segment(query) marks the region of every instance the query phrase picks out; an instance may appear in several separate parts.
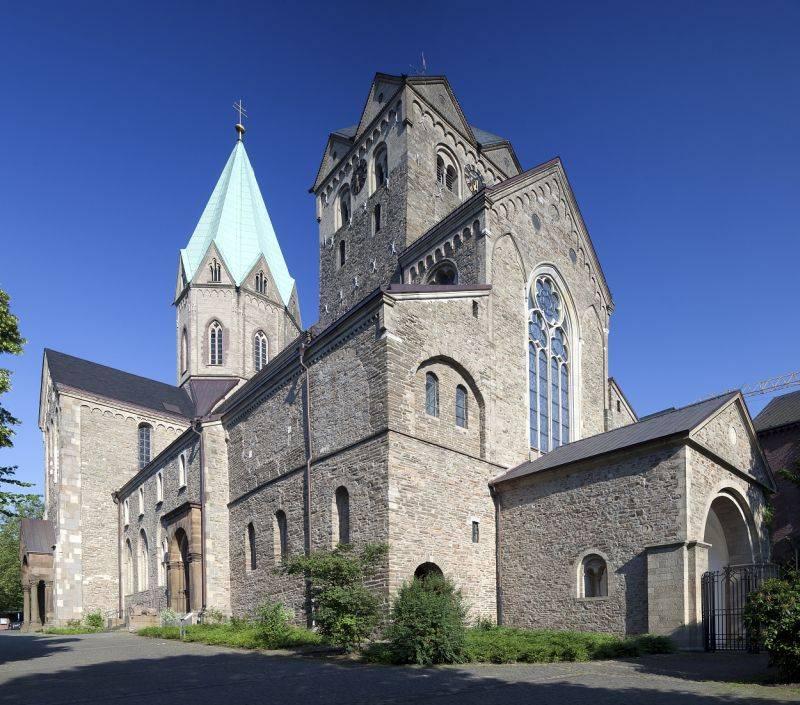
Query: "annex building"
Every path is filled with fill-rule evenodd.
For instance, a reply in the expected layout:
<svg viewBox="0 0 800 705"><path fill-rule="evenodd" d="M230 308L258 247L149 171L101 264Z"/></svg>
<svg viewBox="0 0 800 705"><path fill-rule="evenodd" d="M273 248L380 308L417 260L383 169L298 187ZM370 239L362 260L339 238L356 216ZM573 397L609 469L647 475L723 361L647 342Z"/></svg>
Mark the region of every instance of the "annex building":
<svg viewBox="0 0 800 705"><path fill-rule="evenodd" d="M46 518L23 531L21 554L30 626L74 619L98 608L111 617L144 610L251 612L264 597L283 601L303 621L306 605L302 580L277 574L273 568L288 554L349 543L384 542L390 547L378 584L387 598L415 574L439 570L461 587L473 614L512 625L674 635L686 645L697 645L701 575L710 568L764 562L770 554L763 509L774 484L741 394L733 393L639 419L608 372L613 298L560 159L523 168L509 140L470 124L445 77L376 75L356 124L329 133L316 173L308 165L319 232L308 253L319 258L318 323L302 326L296 290L243 143L243 127L197 225L180 253L175 290L176 385L170 385L45 349L42 370L40 420L46 451Z"/></svg>

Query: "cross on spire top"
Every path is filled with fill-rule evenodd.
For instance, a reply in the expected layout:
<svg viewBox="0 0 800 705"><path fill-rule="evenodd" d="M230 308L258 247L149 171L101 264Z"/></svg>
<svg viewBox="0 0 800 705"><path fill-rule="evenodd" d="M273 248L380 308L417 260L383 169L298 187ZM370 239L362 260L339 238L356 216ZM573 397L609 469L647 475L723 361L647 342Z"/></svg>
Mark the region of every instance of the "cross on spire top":
<svg viewBox="0 0 800 705"><path fill-rule="evenodd" d="M238 140L242 141L245 130L243 123L244 118L248 117L244 106L240 98L236 103L233 104L233 109L237 111L238 115L238 121L235 127L238 134Z"/></svg>

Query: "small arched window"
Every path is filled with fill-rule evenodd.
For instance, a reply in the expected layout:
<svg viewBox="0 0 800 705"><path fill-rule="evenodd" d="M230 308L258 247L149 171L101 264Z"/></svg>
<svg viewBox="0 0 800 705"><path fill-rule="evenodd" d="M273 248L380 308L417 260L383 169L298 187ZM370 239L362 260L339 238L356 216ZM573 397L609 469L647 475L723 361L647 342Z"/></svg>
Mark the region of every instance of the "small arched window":
<svg viewBox="0 0 800 705"><path fill-rule="evenodd" d="M344 240L341 240L339 244L339 267L341 267L345 264L346 260L346 244Z"/></svg>
<svg viewBox="0 0 800 705"><path fill-rule="evenodd" d="M144 500L144 491L143 487L139 487L138 492L138 499L139 509L138 513L139 517L143 516L145 511Z"/></svg>
<svg viewBox="0 0 800 705"><path fill-rule="evenodd" d="M161 503L164 497L163 492L163 475L162 471L159 471L156 476L156 485L157 497L156 502Z"/></svg>
<svg viewBox="0 0 800 705"><path fill-rule="evenodd" d="M455 169L452 165L448 165L446 169L445 176L445 185L447 189L454 192L456 187L457 177Z"/></svg>
<svg viewBox="0 0 800 705"><path fill-rule="evenodd" d="M184 328L181 333L180 352L180 365L182 374L186 372L188 368L188 337L186 329Z"/></svg>
<svg viewBox="0 0 800 705"><path fill-rule="evenodd" d="M166 576L168 563L169 559L168 554L168 544L166 538L163 538L160 544L160 553L158 563L159 570L158 577L158 582L159 586L166 586Z"/></svg>
<svg viewBox="0 0 800 705"><path fill-rule="evenodd" d="M465 387L461 385L456 386L455 405L456 426L463 428L468 428L468 410L467 391Z"/></svg>
<svg viewBox="0 0 800 705"><path fill-rule="evenodd" d="M336 224L337 228L343 227L349 225L351 221L351 198L349 188L344 188L339 195L339 200L337 216L338 220Z"/></svg>
<svg viewBox="0 0 800 705"><path fill-rule="evenodd" d="M129 499L125 499L123 503L123 518L125 526L129 525L130 521L130 503Z"/></svg>
<svg viewBox="0 0 800 705"><path fill-rule="evenodd" d="M266 281L264 273L260 270L255 276L255 288L258 293L264 294L266 290Z"/></svg>
<svg viewBox="0 0 800 705"><path fill-rule="evenodd" d="M350 544L350 512L349 495L348 491L344 486L340 486L335 490L334 505L334 522L333 526L334 534L334 546L341 544Z"/></svg>
<svg viewBox="0 0 800 705"><path fill-rule="evenodd" d="M386 185L388 178L388 168L387 149L385 144L381 144L376 148L373 161L374 185L374 191Z"/></svg>
<svg viewBox="0 0 800 705"><path fill-rule="evenodd" d="M608 583L607 568L605 560L600 556L596 554L589 554L582 560L581 569L581 577L582 597L606 597L608 594Z"/></svg>
<svg viewBox="0 0 800 705"><path fill-rule="evenodd" d="M146 466L151 461L151 438L152 428L149 424L143 423L138 426L138 465L140 470Z"/></svg>
<svg viewBox="0 0 800 705"><path fill-rule="evenodd" d="M443 262L431 270L427 278L427 283L437 285L453 285L458 283L458 274L455 265L449 262Z"/></svg>
<svg viewBox="0 0 800 705"><path fill-rule="evenodd" d="M286 514L283 510L279 510L275 513L273 522L274 544L275 560L280 561L285 560L289 554L289 550L288 531Z"/></svg>
<svg viewBox="0 0 800 705"><path fill-rule="evenodd" d="M373 212L373 216L372 220L373 230L373 234L378 233L381 229L381 204L379 203L374 206Z"/></svg>
<svg viewBox="0 0 800 705"><path fill-rule="evenodd" d="M180 488L185 487L187 483L186 476L186 457L184 452L179 457L178 480L178 487Z"/></svg>
<svg viewBox="0 0 800 705"><path fill-rule="evenodd" d="M209 365L223 365L223 329L221 325L218 321L213 321L209 328Z"/></svg>
<svg viewBox="0 0 800 705"><path fill-rule="evenodd" d="M210 271L210 277L211 281L216 283L221 282L221 266L217 259L213 258L209 265Z"/></svg>
<svg viewBox="0 0 800 705"><path fill-rule="evenodd" d="M426 373L425 397L427 414L435 417L439 417L439 382L437 376L430 372Z"/></svg>
<svg viewBox="0 0 800 705"><path fill-rule="evenodd" d="M126 548L125 553L126 557L125 566L125 594L128 595L132 594L134 590L134 580L133 575L134 569L132 549L131 543L129 539L126 539Z"/></svg>
<svg viewBox="0 0 800 705"><path fill-rule="evenodd" d="M138 582L137 591L140 592L147 590L149 585L148 547L145 531L141 530L139 534L138 560L137 571Z"/></svg>
<svg viewBox="0 0 800 705"><path fill-rule="evenodd" d="M457 162L454 157L447 148L440 146L437 151L436 164L436 175L437 181L441 187L445 188L458 196L460 192L459 175L459 167Z"/></svg>
<svg viewBox="0 0 800 705"><path fill-rule="evenodd" d="M444 161L441 155L437 155L436 164L436 172L437 182L444 186L445 178L445 166Z"/></svg>
<svg viewBox="0 0 800 705"><path fill-rule="evenodd" d="M267 365L268 359L268 341L267 337L263 331L258 331L255 336L254 341L254 359L255 369L257 372Z"/></svg>
<svg viewBox="0 0 800 705"><path fill-rule="evenodd" d="M247 525L247 553L246 560L247 570L251 571L256 569L256 551L255 530L254 525L252 522Z"/></svg>

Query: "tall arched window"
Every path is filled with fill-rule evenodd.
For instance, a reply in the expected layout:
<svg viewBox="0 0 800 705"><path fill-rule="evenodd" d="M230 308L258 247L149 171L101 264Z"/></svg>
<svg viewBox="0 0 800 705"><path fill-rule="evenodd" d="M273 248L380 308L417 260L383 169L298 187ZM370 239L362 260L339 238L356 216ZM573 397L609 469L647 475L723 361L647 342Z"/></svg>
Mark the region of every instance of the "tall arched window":
<svg viewBox="0 0 800 705"><path fill-rule="evenodd" d="M246 562L247 570L251 571L256 569L256 551L255 530L254 525L251 521L247 527L247 533L246 538L247 544L246 548L247 548Z"/></svg>
<svg viewBox="0 0 800 705"><path fill-rule="evenodd" d="M159 471L156 476L156 504L163 502L164 495L163 494L163 475L162 471Z"/></svg>
<svg viewBox="0 0 800 705"><path fill-rule="evenodd" d="M213 321L209 328L209 365L223 365L223 329L221 325L218 321Z"/></svg>
<svg viewBox="0 0 800 705"><path fill-rule="evenodd" d="M339 267L342 267L346 262L346 244L344 240L340 240L339 247L338 257Z"/></svg>
<svg viewBox="0 0 800 705"><path fill-rule="evenodd" d="M437 417L439 416L439 382L437 376L429 371L426 375L425 397L426 405L426 414Z"/></svg>
<svg viewBox="0 0 800 705"><path fill-rule="evenodd" d="M546 275L537 277L529 296L529 392L530 414L530 446L546 452L570 441L570 368L569 347L570 323L562 297L552 279Z"/></svg>
<svg viewBox="0 0 800 705"><path fill-rule="evenodd" d="M159 586L166 586L166 579L168 560L169 560L168 553L169 549L166 537L162 539L160 546L159 565Z"/></svg>
<svg viewBox="0 0 800 705"><path fill-rule="evenodd" d="M149 583L148 556L148 548L146 535L144 530L141 530L139 534L138 558L137 573L138 581L137 592L147 591Z"/></svg>
<svg viewBox="0 0 800 705"><path fill-rule="evenodd" d="M447 148L441 146L437 148L436 165L436 177L440 186L458 195L460 194L459 171L459 165L455 158Z"/></svg>
<svg viewBox="0 0 800 705"><path fill-rule="evenodd" d="M185 373L188 368L188 338L186 329L184 328L181 333L180 352L180 361L181 373Z"/></svg>
<svg viewBox="0 0 800 705"><path fill-rule="evenodd" d="M345 187L339 194L338 203L336 228L338 228L349 225L351 221L351 198L349 188Z"/></svg>
<svg viewBox="0 0 800 705"><path fill-rule="evenodd" d="M289 554L288 532L286 515L283 510L278 510L275 514L273 524L275 561L280 561L286 559Z"/></svg>
<svg viewBox="0 0 800 705"><path fill-rule="evenodd" d="M374 151L373 165L374 185L373 190L377 190L387 183L388 175L388 168L387 149L385 143L382 143Z"/></svg>
<svg viewBox="0 0 800 705"><path fill-rule="evenodd" d="M149 424L143 423L138 426L138 462L139 470L143 468L151 461L151 440L152 428Z"/></svg>
<svg viewBox="0 0 800 705"><path fill-rule="evenodd" d="M589 554L583 560L581 566L581 587L582 585L581 597L606 597L608 594L608 580L606 562L602 557L596 554Z"/></svg>
<svg viewBox="0 0 800 705"><path fill-rule="evenodd" d="M468 424L467 391L465 387L461 385L456 386L455 408L456 426L463 428L467 428Z"/></svg>
<svg viewBox="0 0 800 705"><path fill-rule="evenodd" d="M125 594L128 595L132 594L134 590L133 573L133 559L131 543L129 539L126 539L125 560Z"/></svg>
<svg viewBox="0 0 800 705"><path fill-rule="evenodd" d="M221 266L217 259L215 258L209 263L211 282L221 282Z"/></svg>
<svg viewBox="0 0 800 705"><path fill-rule="evenodd" d="M334 545L350 543L350 514L349 495L348 491L344 486L340 486L335 490L334 505L334 521L333 525L334 537Z"/></svg>
<svg viewBox="0 0 800 705"><path fill-rule="evenodd" d="M266 290L266 280L263 271L259 271L255 276L255 288L258 293L264 294Z"/></svg>
<svg viewBox="0 0 800 705"><path fill-rule="evenodd" d="M144 515L144 491L143 487L139 487L138 492L138 499L139 509L138 514L140 517Z"/></svg>
<svg viewBox="0 0 800 705"><path fill-rule="evenodd" d="M254 356L255 370L259 371L268 363L268 341L267 337L263 331L258 331L255 336L254 341Z"/></svg>
<svg viewBox="0 0 800 705"><path fill-rule="evenodd" d="M185 487L187 483L186 472L186 457L185 453L181 453L179 457L178 480L178 487L180 488Z"/></svg>
<svg viewBox="0 0 800 705"><path fill-rule="evenodd" d="M373 213L372 223L373 229L373 234L378 233L381 229L381 204L379 203L374 206Z"/></svg>

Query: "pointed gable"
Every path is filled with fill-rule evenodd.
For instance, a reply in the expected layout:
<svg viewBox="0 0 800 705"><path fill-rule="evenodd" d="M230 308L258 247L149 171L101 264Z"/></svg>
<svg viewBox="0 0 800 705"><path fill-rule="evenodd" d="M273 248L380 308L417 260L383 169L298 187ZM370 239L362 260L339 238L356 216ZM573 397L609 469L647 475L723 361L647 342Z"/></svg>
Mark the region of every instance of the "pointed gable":
<svg viewBox="0 0 800 705"><path fill-rule="evenodd" d="M454 93L445 76L433 76L429 77L419 76L407 79L410 85L454 127L462 132L475 146L478 142L471 127L468 123Z"/></svg>
<svg viewBox="0 0 800 705"><path fill-rule="evenodd" d="M283 303L288 304L295 283L289 272L253 170L242 141L237 141L187 246L181 252L181 261L187 280L191 281L204 261L213 242L236 286L241 284L262 255L268 264Z"/></svg>
<svg viewBox="0 0 800 705"><path fill-rule="evenodd" d="M377 73L373 81L364 108L361 115L355 137L360 137L368 126L388 103L390 99L403 85L403 77Z"/></svg>

